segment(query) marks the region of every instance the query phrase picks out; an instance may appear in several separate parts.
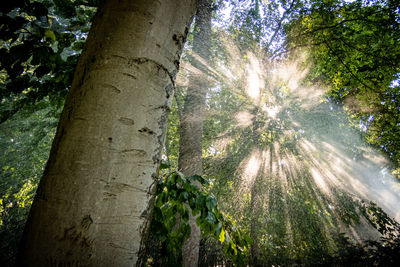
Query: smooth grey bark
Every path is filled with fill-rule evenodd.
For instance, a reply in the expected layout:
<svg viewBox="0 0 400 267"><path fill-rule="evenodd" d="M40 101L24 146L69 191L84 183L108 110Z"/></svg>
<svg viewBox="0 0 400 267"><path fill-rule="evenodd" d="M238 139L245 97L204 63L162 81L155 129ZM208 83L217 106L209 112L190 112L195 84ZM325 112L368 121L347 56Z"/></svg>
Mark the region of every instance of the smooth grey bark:
<svg viewBox="0 0 400 267"><path fill-rule="evenodd" d="M166 123L173 92L175 75L178 69L181 52L195 8L195 0L165 0L161 1L145 0L106 0L96 15L84 50L77 66L72 86L68 95L46 169L35 197L24 233L17 264L21 266L128 266L141 265L140 258L149 222Z"/></svg>
<svg viewBox="0 0 400 267"><path fill-rule="evenodd" d="M210 55L211 16L211 0L199 0L197 4L197 10L195 28L195 33L193 43L193 50L191 64L195 67L195 71L190 74L188 91L185 99L183 111L180 118L180 145L178 165L180 171L187 176L196 175L202 175L202 139L205 98L208 87L208 76L207 71ZM201 234L200 229L196 223L196 218L190 214L189 221L191 228L191 235L184 243L182 248L183 266L198 266L199 249Z"/></svg>

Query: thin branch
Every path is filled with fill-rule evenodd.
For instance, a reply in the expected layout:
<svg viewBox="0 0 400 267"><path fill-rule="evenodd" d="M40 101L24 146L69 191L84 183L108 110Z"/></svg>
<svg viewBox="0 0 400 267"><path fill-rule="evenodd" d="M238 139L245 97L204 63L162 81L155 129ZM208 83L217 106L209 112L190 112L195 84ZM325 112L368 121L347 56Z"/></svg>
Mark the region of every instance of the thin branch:
<svg viewBox="0 0 400 267"><path fill-rule="evenodd" d="M278 25L273 35L268 43L266 47L267 52L273 41L280 30L282 26L283 21L286 17L287 15L292 9L296 0L292 0L292 1L288 9L286 9L282 15L281 19L279 20Z"/></svg>
<svg viewBox="0 0 400 267"><path fill-rule="evenodd" d="M377 14L382 12L380 9L379 11L373 12L368 14L364 17L355 18L351 19L345 19L337 23L337 24L322 26L313 30L297 35L295 38L299 38L306 35L310 35L322 30L335 28L347 22L358 21L364 21L370 23L376 23L376 21L370 20L366 18L372 15Z"/></svg>
<svg viewBox="0 0 400 267"><path fill-rule="evenodd" d="M273 59L278 57L282 55L293 51L299 48L304 47L318 46L326 44L325 43L325 41L320 42L314 43L301 44L294 46L291 47L287 49L284 48L285 50L278 53L274 53L271 57L271 59Z"/></svg>
<svg viewBox="0 0 400 267"><path fill-rule="evenodd" d="M326 39L325 43L328 48L339 60L342 64L348 71L350 75L362 84L362 85L371 90L374 91L374 89L368 85L364 83L361 79L357 77L358 76L354 74L349 67L342 59L332 48L329 44L329 43Z"/></svg>
<svg viewBox="0 0 400 267"><path fill-rule="evenodd" d="M339 40L344 44L350 48L355 50L361 53L372 56L378 58L380 58L388 62L393 68L397 68L396 64L389 58L384 56L380 56L378 53L378 55L370 53L371 52L361 50L345 41L342 37L338 37L340 38L334 38L335 40Z"/></svg>

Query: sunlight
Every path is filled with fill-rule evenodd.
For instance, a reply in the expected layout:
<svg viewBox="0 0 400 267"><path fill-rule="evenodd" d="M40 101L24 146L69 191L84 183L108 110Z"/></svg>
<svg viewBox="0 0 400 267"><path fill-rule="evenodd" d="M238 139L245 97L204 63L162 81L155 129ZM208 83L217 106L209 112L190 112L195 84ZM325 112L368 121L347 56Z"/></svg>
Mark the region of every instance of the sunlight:
<svg viewBox="0 0 400 267"><path fill-rule="evenodd" d="M316 168L310 168L311 174L315 182L319 187L321 190L327 194L331 193L329 187L324 180L324 177L318 172Z"/></svg>
<svg viewBox="0 0 400 267"><path fill-rule="evenodd" d="M275 84L277 84L282 81L286 82L288 85L293 91L297 89L298 85L300 84L307 74L309 69L305 69L301 70L297 62L299 62L297 59L296 61L292 61L288 62L283 61L275 65L272 72L273 73L272 77Z"/></svg>
<svg viewBox="0 0 400 267"><path fill-rule="evenodd" d="M246 160L242 161L241 166L237 169L241 170L241 190L250 189L253 185L259 172L261 165L261 153L258 149L254 149L250 155Z"/></svg>
<svg viewBox="0 0 400 267"><path fill-rule="evenodd" d="M371 149L367 150L363 150L361 159L355 160L352 155L346 152L346 148L333 141L328 142L326 141L321 142L317 149L310 141L302 140L301 144L304 157L308 157L313 164L310 170L313 178L315 182L325 193L329 193L329 187L334 186L362 198L374 201L390 215L400 221L400 212L398 209L398 203L400 203L400 197L396 191L399 185L391 175L387 174L382 176L380 166L384 166L387 161L382 155ZM331 140L337 139L337 133L332 133Z"/></svg>
<svg viewBox="0 0 400 267"><path fill-rule="evenodd" d="M259 102L260 98L261 91L263 88L262 71L260 67L260 63L258 60L252 53L248 53L249 63L247 66L247 83L246 92L249 97L255 102Z"/></svg>
<svg viewBox="0 0 400 267"><path fill-rule="evenodd" d="M228 62L223 65L219 66L222 68L220 72L222 77L226 76L225 70L227 67L230 71L229 72L229 77L238 79L237 78L242 74L243 70L242 61L238 59L242 58L240 50L238 48L233 41L226 32L220 31L217 32L218 36L220 39L227 53L227 58Z"/></svg>
<svg viewBox="0 0 400 267"><path fill-rule="evenodd" d="M392 216L400 220L400 213L397 208L400 198L392 187L390 174L384 175L380 172L387 162L378 152L362 150L357 156L350 146L361 147L360 139L356 133L340 124L344 118L322 102L326 89L318 84L310 85L304 82L308 69L301 65L295 60L272 63L267 60L263 60L248 51L244 56L227 36L223 41L228 54L229 64L215 64L215 72L234 95L252 100L233 113L233 125L241 129L252 129L256 115L260 125L254 134L265 133L264 143L255 146L241 161L234 174L240 176L235 193L234 204L240 212L246 212L250 205L255 205L252 212L271 216L279 210L280 218L288 242L292 245L297 242L293 236L297 228L294 227L299 219L297 214L293 214L293 198L305 202L299 205L318 220L319 227L333 247L332 230L336 226L356 240L376 237L376 231L365 222L357 226L349 227L341 224L340 205L343 205L339 194L346 192L355 198L372 200ZM217 157L217 150L223 157L233 152L223 153L235 139L229 136L231 131L227 129L221 133L213 143L213 156ZM284 146L282 142L292 138L296 144L294 151ZM252 200L257 199L256 205ZM344 137L348 142L343 142Z"/></svg>
<svg viewBox="0 0 400 267"><path fill-rule="evenodd" d="M247 93L253 100L257 100L259 98L260 92L260 80L258 74L250 67L248 68L247 85Z"/></svg>
<svg viewBox="0 0 400 267"><path fill-rule="evenodd" d="M218 138L213 144L214 148L215 146L216 151L223 152L227 148L229 144L232 140L232 138L230 137L218 137Z"/></svg>
<svg viewBox="0 0 400 267"><path fill-rule="evenodd" d="M282 96L287 97L294 99L305 108L309 108L315 106L319 104L326 90L320 86L309 86L311 85L304 86L303 82L307 74L308 74L309 68L305 68L299 65L300 61L305 58L305 55L300 55L297 60L292 60L288 62L283 61L274 65L270 72L271 78L271 84L281 89Z"/></svg>
<svg viewBox="0 0 400 267"><path fill-rule="evenodd" d="M244 174L244 179L245 179L247 184L253 184L256 177L258 173L260 166L260 160L257 154L253 154L249 160L246 167Z"/></svg>
<svg viewBox="0 0 400 267"><path fill-rule="evenodd" d="M239 111L235 116L235 118L237 122L237 126L241 128L245 128L250 126L254 117L254 115L247 111Z"/></svg>
<svg viewBox="0 0 400 267"><path fill-rule="evenodd" d="M279 112L280 111L279 106L271 106L265 105L262 109L267 115L268 117L272 119L276 119L276 117Z"/></svg>

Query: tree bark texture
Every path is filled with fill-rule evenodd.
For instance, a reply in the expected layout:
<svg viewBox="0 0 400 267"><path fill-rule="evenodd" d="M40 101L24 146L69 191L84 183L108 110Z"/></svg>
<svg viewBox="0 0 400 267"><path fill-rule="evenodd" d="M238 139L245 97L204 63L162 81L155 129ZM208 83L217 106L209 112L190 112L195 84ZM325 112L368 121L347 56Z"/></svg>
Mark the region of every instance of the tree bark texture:
<svg viewBox="0 0 400 267"><path fill-rule="evenodd" d="M38 189L27 223L18 257L18 266L128 266L141 265L140 259L151 213L160 155L163 146L166 122L173 93L175 75L179 66L180 55L195 8L195 0L106 0L96 15L84 50L78 64L73 81L62 115L46 169Z"/></svg>
<svg viewBox="0 0 400 267"><path fill-rule="evenodd" d="M197 4L197 10L193 46L192 61L191 63L194 67L195 71L190 74L188 91L185 99L183 111L180 120L180 145L178 166L181 172L187 176L196 175L202 175L202 139L205 98L208 86L208 76L207 71L210 55L211 15L211 0L199 0ZM196 223L196 218L190 215L189 222L191 226L191 236L184 242L182 250L183 266L198 266L199 249L201 233L199 228Z"/></svg>

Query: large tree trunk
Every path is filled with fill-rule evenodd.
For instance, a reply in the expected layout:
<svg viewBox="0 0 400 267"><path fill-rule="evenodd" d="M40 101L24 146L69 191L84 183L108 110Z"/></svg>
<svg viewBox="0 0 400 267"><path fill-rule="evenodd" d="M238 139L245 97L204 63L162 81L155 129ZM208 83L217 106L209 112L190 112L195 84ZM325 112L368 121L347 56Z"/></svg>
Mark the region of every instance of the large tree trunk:
<svg viewBox="0 0 400 267"><path fill-rule="evenodd" d="M182 48L188 31L188 27L195 10L195 0L166 0L160 1L138 0L107 0L97 13L84 50L77 67L72 86L66 102L45 172L38 189L25 230L17 265L28 266L129 266L140 265L140 256L151 212L161 149L163 145L166 122Z"/></svg>
<svg viewBox="0 0 400 267"><path fill-rule="evenodd" d="M185 98L184 107L180 121L181 125L180 132L179 169L187 176L196 175L202 175L202 138L205 98L208 85L207 81L208 77L207 72L210 54L211 15L211 0L199 0L197 6L194 41L193 46L192 64L196 70L190 74L189 87ZM198 266L200 238L201 234L194 217L190 215L189 222L191 226L191 236L184 242L182 250L183 266Z"/></svg>

